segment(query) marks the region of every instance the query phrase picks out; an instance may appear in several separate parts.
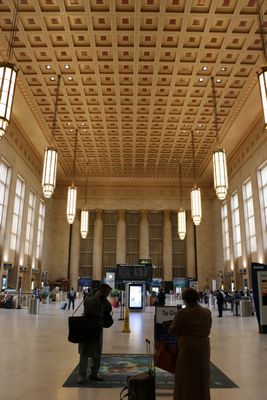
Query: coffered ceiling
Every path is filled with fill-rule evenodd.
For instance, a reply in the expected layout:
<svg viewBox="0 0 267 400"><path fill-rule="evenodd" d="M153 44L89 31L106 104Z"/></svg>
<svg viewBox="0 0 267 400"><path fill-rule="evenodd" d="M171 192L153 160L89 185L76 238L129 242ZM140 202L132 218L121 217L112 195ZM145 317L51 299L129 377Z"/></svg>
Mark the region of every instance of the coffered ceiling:
<svg viewBox="0 0 267 400"><path fill-rule="evenodd" d="M78 143L75 173L78 177L85 176L88 163L90 177L120 177L177 178L179 174L179 163L181 163L183 178L192 178L193 172L191 130L195 133L195 168L200 180L209 165L216 142L211 84L211 75L215 80L218 108L219 142L225 144L230 153L246 131L236 132L238 141L231 140L231 127L235 120L246 118L248 129L262 114L256 73L262 65L262 52L255 0L21 0L18 29L13 59L20 69L18 80L19 89L28 103L40 129L39 135L44 135L47 144L56 146L59 151L59 161L66 177L72 176L75 135L75 131L78 127ZM0 39L2 59L5 58L14 5L12 0L0 0ZM62 76L61 81L56 132L51 134L58 74ZM256 95L256 110L244 115L244 107L253 91ZM267 27L267 1L263 0L262 8ZM44 149L39 146L35 149L43 157Z"/></svg>

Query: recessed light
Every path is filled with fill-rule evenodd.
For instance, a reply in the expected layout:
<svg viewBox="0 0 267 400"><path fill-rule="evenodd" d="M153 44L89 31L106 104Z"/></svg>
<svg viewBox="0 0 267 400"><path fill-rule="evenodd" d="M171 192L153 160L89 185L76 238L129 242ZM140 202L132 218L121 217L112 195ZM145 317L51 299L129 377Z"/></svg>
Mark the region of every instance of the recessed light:
<svg viewBox="0 0 267 400"><path fill-rule="evenodd" d="M226 71L226 67L221 67L221 71L224 71L222 72Z"/></svg>
<svg viewBox="0 0 267 400"><path fill-rule="evenodd" d="M199 78L199 82L203 82L204 80L204 78Z"/></svg>
<svg viewBox="0 0 267 400"><path fill-rule="evenodd" d="M202 124L198 124L198 127L202 127Z"/></svg>
<svg viewBox="0 0 267 400"><path fill-rule="evenodd" d="M223 81L220 79L216 79L216 83L221 83Z"/></svg>
<svg viewBox="0 0 267 400"><path fill-rule="evenodd" d="M66 65L64 65L65 70L66 69L70 69L70 67L67 63Z"/></svg>
<svg viewBox="0 0 267 400"><path fill-rule="evenodd" d="M50 77L51 82L52 81L55 81L55 77L51 76L53 77Z"/></svg>
<svg viewBox="0 0 267 400"><path fill-rule="evenodd" d="M84 128L83 132L87 132L86 128L85 130Z"/></svg>
<svg viewBox="0 0 267 400"><path fill-rule="evenodd" d="M73 132L73 129L70 129L70 132Z"/></svg>
<svg viewBox="0 0 267 400"><path fill-rule="evenodd" d="M86 125L83 123L85 122L81 123L82 126Z"/></svg>
<svg viewBox="0 0 267 400"><path fill-rule="evenodd" d="M183 133L186 133L185 129L184 131L183 129Z"/></svg>
<svg viewBox="0 0 267 400"><path fill-rule="evenodd" d="M199 133L199 130L196 130L196 133Z"/></svg>
<svg viewBox="0 0 267 400"><path fill-rule="evenodd" d="M48 70L51 70L51 65L46 65L46 67L44 67Z"/></svg>
<svg viewBox="0 0 267 400"><path fill-rule="evenodd" d="M208 67L207 66L203 66L202 69L203 71L207 71L208 69Z"/></svg>
<svg viewBox="0 0 267 400"><path fill-rule="evenodd" d="M68 78L69 81L72 81L73 79L70 75Z"/></svg>
<svg viewBox="0 0 267 400"><path fill-rule="evenodd" d="M68 122L67 125L70 126L71 124L72 123Z"/></svg>

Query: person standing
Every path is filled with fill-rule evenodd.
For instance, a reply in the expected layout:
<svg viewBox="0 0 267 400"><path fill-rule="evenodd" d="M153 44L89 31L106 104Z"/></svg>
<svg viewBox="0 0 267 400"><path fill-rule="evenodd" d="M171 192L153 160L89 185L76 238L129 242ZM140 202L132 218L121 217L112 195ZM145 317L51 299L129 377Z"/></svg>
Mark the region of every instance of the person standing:
<svg viewBox="0 0 267 400"><path fill-rule="evenodd" d="M221 290L217 290L216 295L217 304L218 312L218 317L222 317L223 312L224 298L224 294Z"/></svg>
<svg viewBox="0 0 267 400"><path fill-rule="evenodd" d="M210 345L209 336L212 323L212 319L210 310L199 305L198 303L199 297L198 292L192 288L184 289L182 297L187 307L178 310L174 319L169 329L168 334L175 334L177 338L178 353L176 361L174 392L173 400L210 400Z"/></svg>
<svg viewBox="0 0 267 400"><path fill-rule="evenodd" d="M71 288L70 292L69 290L67 294L68 302L68 308L69 310L72 303L72 307L74 311L75 305L76 293L74 289L75 288Z"/></svg>
<svg viewBox="0 0 267 400"><path fill-rule="evenodd" d="M103 331L105 312L111 310L111 305L107 299L108 295L110 294L111 288L108 284L102 284L98 290L92 295L87 295L84 301L84 315L92 320L98 324L99 330L99 336L97 340L93 342L79 343L78 348L80 356L79 367L79 374L78 383L82 384L87 382L87 376L88 358L91 358L91 373L88 379L95 381L103 381L103 378L98 375L100 364L102 352L103 338Z"/></svg>
<svg viewBox="0 0 267 400"><path fill-rule="evenodd" d="M165 306L165 302L166 296L163 288L160 288L160 290L157 297L157 305L160 306Z"/></svg>

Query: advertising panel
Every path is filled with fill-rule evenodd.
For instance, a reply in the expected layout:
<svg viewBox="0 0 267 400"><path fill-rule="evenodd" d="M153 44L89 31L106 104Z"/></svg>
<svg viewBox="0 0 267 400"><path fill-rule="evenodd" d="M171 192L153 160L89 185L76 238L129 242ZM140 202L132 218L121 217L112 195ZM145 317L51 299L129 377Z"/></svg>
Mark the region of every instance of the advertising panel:
<svg viewBox="0 0 267 400"><path fill-rule="evenodd" d="M259 326L259 333L267 333L267 265L258 263L252 263L251 266L252 277L253 295L254 302L257 319Z"/></svg>
<svg viewBox="0 0 267 400"><path fill-rule="evenodd" d="M143 307L143 284L129 284L128 301L129 309L134 309L138 310L139 309L141 310Z"/></svg>

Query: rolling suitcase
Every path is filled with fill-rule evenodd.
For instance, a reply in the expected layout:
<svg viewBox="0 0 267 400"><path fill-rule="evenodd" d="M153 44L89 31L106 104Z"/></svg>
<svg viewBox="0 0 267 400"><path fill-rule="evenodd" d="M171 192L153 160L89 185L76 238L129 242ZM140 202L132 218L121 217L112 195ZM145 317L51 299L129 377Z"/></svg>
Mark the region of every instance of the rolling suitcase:
<svg viewBox="0 0 267 400"><path fill-rule="evenodd" d="M122 400L128 396L128 400L156 400L155 389L155 367L152 358L150 346L150 341L146 338L146 343L148 362L148 371L132 376L127 377L127 385L122 390L120 394L120 400Z"/></svg>

